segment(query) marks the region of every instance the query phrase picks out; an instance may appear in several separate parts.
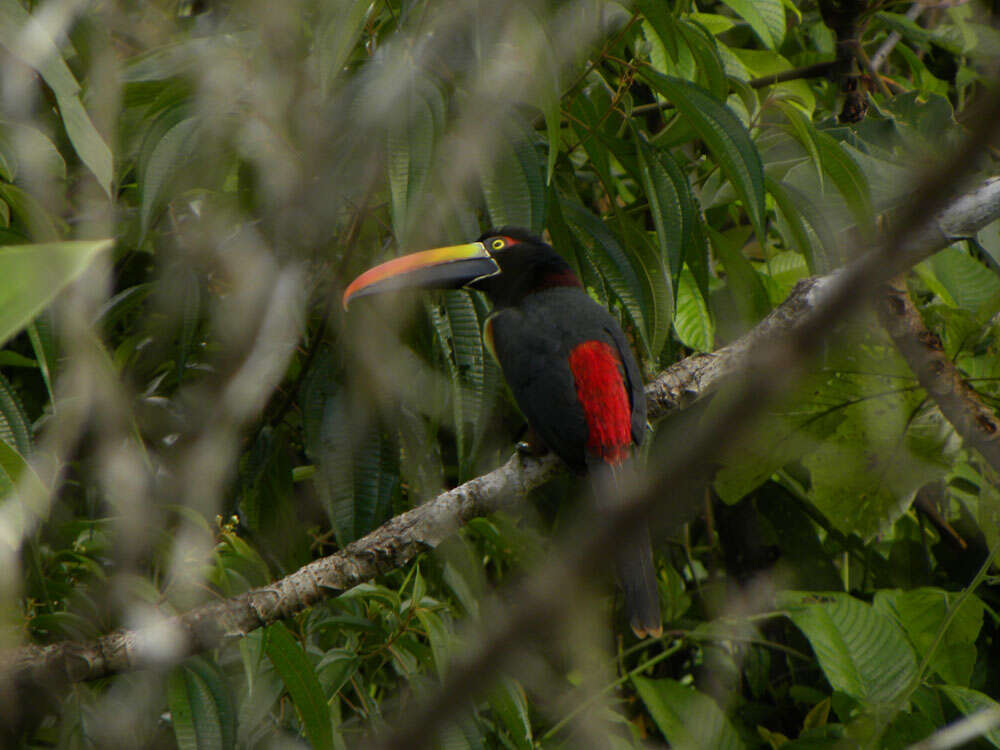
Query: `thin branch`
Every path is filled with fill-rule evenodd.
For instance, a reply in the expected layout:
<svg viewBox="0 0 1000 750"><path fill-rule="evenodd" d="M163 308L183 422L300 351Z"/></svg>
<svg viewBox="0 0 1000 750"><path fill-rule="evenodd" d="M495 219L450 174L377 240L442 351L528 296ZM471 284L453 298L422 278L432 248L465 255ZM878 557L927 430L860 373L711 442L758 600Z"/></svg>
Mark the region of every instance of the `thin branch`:
<svg viewBox="0 0 1000 750"><path fill-rule="evenodd" d="M902 38L902 35L897 31L892 31L872 56L870 61L872 70L877 73L888 58L892 51ZM914 21L921 15L925 7L922 3L918 2L912 5L906 13L906 17Z"/></svg>
<svg viewBox="0 0 1000 750"><path fill-rule="evenodd" d="M784 82L802 79L827 77L834 66L835 61L826 61L791 69L752 79L747 83L751 88L758 89Z"/></svg>
<svg viewBox="0 0 1000 750"><path fill-rule="evenodd" d="M868 73L881 94L888 99L892 96L884 80L872 63L860 41L855 41L855 55L865 69Z"/></svg>
<svg viewBox="0 0 1000 750"><path fill-rule="evenodd" d="M835 61L826 61L787 70L752 79L746 83L752 88L758 89L788 81L803 79L824 77L828 76L835 65ZM636 106L631 109L632 114L644 114L653 111L672 108L673 104L669 102L655 102Z"/></svg>
<svg viewBox="0 0 1000 750"><path fill-rule="evenodd" d="M470 519L513 505L517 499L564 470L552 455L537 459L515 455L506 464L397 517L333 555L314 561L283 579L227 600L213 602L139 630L118 630L90 643L63 642L45 646L31 645L0 653L0 684L35 682L54 685L91 680L131 670L169 665L192 653L204 651L296 613L412 560L416 555L436 545ZM692 405L735 377L745 377L759 354L823 312L826 298L840 285L842 272L801 281L788 299L746 335L713 353L694 355L668 368L647 386L649 414L654 421ZM968 236L1000 216L1000 178L994 178L954 203L939 218L934 228L924 232L904 248L905 262L913 264L950 243L955 237Z"/></svg>
<svg viewBox="0 0 1000 750"><path fill-rule="evenodd" d="M902 278L897 278L885 285L878 310L881 321L898 349L910 366L921 385L966 444L978 451L996 472L1000 475L1000 421L992 410L966 381L961 372L944 352L940 338L926 328Z"/></svg>
<svg viewBox="0 0 1000 750"><path fill-rule="evenodd" d="M603 60L608 53L624 36L635 23L640 19L640 12L635 12L624 26L611 39L604 42L601 49L594 59L590 63L575 79L560 97L560 99L564 99L575 91L578 86L586 80L586 79L597 67ZM573 102L569 102L567 106Z"/></svg>

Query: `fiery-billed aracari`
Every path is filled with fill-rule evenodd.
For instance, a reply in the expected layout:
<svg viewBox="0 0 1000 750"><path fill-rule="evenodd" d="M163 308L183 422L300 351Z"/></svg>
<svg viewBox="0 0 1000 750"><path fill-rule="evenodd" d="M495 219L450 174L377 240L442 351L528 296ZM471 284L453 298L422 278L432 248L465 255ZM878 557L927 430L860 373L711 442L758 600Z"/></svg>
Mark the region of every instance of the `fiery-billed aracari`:
<svg viewBox="0 0 1000 750"><path fill-rule="evenodd" d="M343 297L344 306L357 297L401 288L446 288L469 287L483 291L495 306L484 327L484 340L496 358L517 403L540 440L577 473L589 473L600 503L614 492L614 475L630 457L632 447L641 444L647 420L643 385L633 352L615 318L589 296L569 264L539 237L521 228L506 227L485 233L474 243L428 250L397 258L366 271L350 284ZM639 637L661 633L660 609L648 530L620 542L614 554L631 627Z"/></svg>

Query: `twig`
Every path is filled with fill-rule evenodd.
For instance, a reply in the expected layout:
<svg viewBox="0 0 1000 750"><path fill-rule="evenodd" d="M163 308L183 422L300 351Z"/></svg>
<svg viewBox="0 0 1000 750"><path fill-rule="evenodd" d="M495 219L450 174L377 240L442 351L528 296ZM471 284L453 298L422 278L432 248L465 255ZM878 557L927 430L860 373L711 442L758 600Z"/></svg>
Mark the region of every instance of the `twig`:
<svg viewBox="0 0 1000 750"><path fill-rule="evenodd" d="M871 69L877 73L888 58L894 48L903 37L898 31L892 31L871 58L870 65ZM906 13L906 17L915 21L922 13L925 7L922 3L918 2L912 5Z"/></svg>

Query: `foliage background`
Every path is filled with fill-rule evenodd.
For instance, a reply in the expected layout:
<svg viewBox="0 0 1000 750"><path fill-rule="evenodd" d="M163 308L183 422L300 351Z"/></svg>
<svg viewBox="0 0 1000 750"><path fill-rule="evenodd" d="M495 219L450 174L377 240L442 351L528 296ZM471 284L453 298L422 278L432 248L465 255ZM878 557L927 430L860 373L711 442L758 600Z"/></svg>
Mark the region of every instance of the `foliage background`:
<svg viewBox="0 0 1000 750"><path fill-rule="evenodd" d="M990 7L976 3L859 6L861 56L842 65L829 10L807 0L459 3L336 0L114 3L0 1L0 339L0 589L3 647L90 638L120 626L136 627L278 578L359 538L395 514L496 466L510 454L522 422L480 340L485 300L465 291L383 298L342 313L336 300L356 273L398 252L469 240L489 225L516 224L546 231L594 296L618 313L649 375L690 353L710 351L750 329L806 275L830 272L871 244L879 216L907 205L920 173L943 167L996 78L1000 39ZM446 747L675 747L903 747L1000 699L996 581L987 567L1000 530L997 476L955 433L868 312L841 323L798 390L757 424L751 436L704 469L706 518L656 540L666 632L661 640L634 642L607 583L565 597L574 614L559 643L528 650L514 675L490 675L490 689L435 739ZM413 707L474 641L485 598L544 568L546 548L573 515L574 483L560 477L516 514L480 518L414 563L288 620L165 670L145 670L38 695L4 693L4 739L29 746L356 747ZM981 398L997 405L1000 227L996 223L917 266L905 279L922 317ZM859 75L869 106L863 120L841 124L844 73ZM720 397L657 429L651 452L719 409ZM995 153L981 154L980 175L996 175ZM817 78L797 69L837 60ZM977 742L1000 746L997 728Z"/></svg>

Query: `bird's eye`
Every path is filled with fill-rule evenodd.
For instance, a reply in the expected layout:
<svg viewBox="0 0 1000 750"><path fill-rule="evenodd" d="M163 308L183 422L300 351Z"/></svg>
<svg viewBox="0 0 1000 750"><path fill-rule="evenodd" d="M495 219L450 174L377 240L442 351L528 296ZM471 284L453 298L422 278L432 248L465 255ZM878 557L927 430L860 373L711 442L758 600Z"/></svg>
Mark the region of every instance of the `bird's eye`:
<svg viewBox="0 0 1000 750"><path fill-rule="evenodd" d="M492 245L492 249L497 250L502 249L505 245L504 239L497 239L493 240Z"/></svg>

